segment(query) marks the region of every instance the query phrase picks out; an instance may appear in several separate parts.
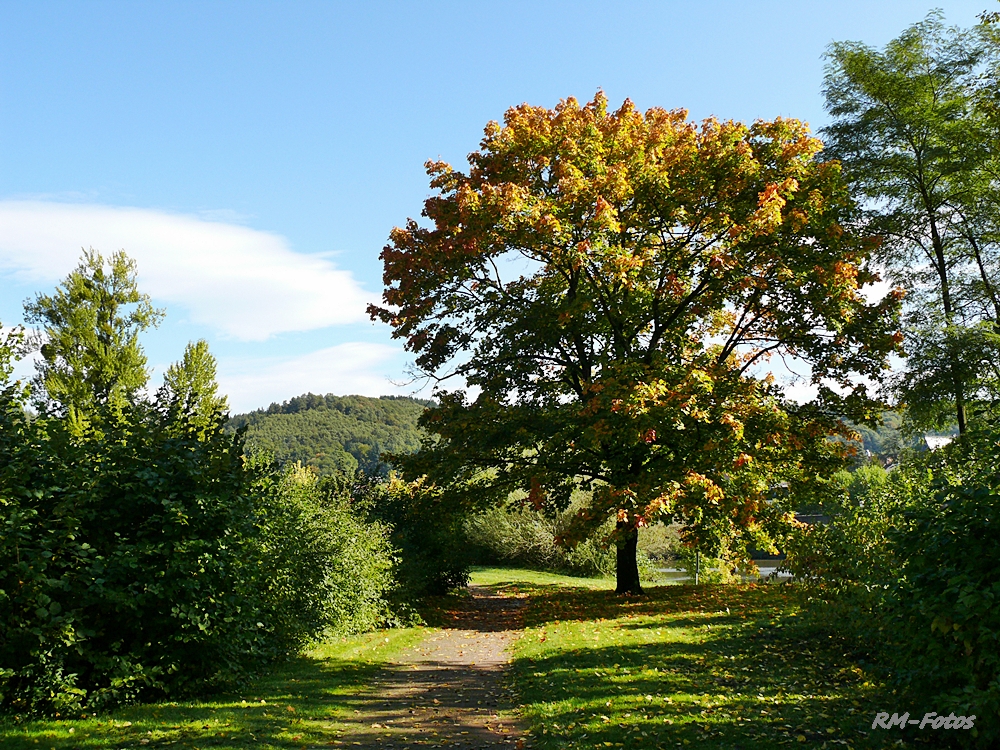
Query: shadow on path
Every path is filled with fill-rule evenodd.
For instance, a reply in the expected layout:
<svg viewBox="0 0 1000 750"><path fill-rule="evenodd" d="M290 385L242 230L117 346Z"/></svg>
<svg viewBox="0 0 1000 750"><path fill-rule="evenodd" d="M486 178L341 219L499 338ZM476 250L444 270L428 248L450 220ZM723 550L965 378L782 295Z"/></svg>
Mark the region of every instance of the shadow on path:
<svg viewBox="0 0 1000 750"><path fill-rule="evenodd" d="M383 669L373 681L373 692L348 700L348 712L354 710L354 720L336 745L376 748L461 747L488 748L526 748L517 726L498 712L512 705L501 681L509 660L506 649L523 627L521 608L526 600L485 587L472 586L468 597L446 615L447 623L442 631L399 656L392 665Z"/></svg>

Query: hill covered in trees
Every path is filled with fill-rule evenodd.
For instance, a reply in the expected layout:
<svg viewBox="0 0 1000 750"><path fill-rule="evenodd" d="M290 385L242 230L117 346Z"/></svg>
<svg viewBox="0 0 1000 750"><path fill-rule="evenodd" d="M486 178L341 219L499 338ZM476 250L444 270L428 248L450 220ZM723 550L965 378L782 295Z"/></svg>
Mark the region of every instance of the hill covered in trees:
<svg viewBox="0 0 1000 750"><path fill-rule="evenodd" d="M234 431L246 425L248 429L247 442L251 446L272 452L280 463L299 461L325 475L339 471L352 474L358 467L370 473L384 470L379 455L384 452L402 453L415 451L419 447L421 432L417 425L417 418L433 401L404 397L386 396L379 397L320 395L308 393L254 412L232 416L226 427Z"/></svg>

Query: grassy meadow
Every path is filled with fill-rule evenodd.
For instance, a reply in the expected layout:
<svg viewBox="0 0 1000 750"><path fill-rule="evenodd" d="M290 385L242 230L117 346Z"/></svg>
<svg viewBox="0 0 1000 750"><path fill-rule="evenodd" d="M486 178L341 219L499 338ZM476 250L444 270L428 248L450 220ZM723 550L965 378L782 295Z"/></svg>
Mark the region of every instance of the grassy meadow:
<svg viewBox="0 0 1000 750"><path fill-rule="evenodd" d="M111 713L29 722L18 725L0 725L0 747L66 750L106 748L192 748L220 750L280 749L322 745L336 746L344 729L344 719L353 714L352 698L364 693L373 674L396 653L426 637L429 628L405 628L366 634L324 643L239 692L191 701L165 702L121 708Z"/></svg>
<svg viewBox="0 0 1000 750"><path fill-rule="evenodd" d="M845 654L845 645L809 617L800 587L780 584L651 587L643 597L616 598L611 580L580 578L521 570L489 568L474 570L472 582L526 597L524 634L514 647L512 667L506 679L521 705L518 710L532 748L700 748L847 747L884 747L891 739L869 733L873 714L892 706L885 690ZM394 655L433 632L429 626L378 632L322 644L257 683L235 693L197 701L161 703L124 708L109 714L31 722L0 727L4 748L279 748L337 746L373 674ZM446 608L459 593L433 603L427 618Z"/></svg>
<svg viewBox="0 0 1000 750"><path fill-rule="evenodd" d="M719 748L764 749L783 745L817 747L883 747L899 737L869 736L873 715L890 704L884 690L854 663L836 637L806 616L801 589L780 583L704 586L663 586L649 589L646 596L620 599L603 590L597 582L582 581L577 587L537 579L503 585L530 594L525 633L515 647L512 678L521 702L521 714L538 748Z"/></svg>

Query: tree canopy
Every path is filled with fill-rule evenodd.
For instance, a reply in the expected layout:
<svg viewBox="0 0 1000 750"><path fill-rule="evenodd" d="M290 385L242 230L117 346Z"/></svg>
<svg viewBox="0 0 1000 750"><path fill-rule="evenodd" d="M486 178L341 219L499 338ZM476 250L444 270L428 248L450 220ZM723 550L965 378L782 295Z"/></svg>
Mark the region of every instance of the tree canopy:
<svg viewBox="0 0 1000 750"><path fill-rule="evenodd" d="M422 432L416 425L420 414L434 402L402 397L370 397L306 394L247 414L235 415L227 423L228 429L235 430L246 425L248 445L271 452L279 463L300 462L325 475L340 473L350 476L359 469L373 475L386 470L381 458L382 453L407 454L419 448Z"/></svg>
<svg viewBox="0 0 1000 750"><path fill-rule="evenodd" d="M135 262L123 252L115 253L106 261L98 251L85 250L77 268L68 275L53 295L40 295L25 304L25 321L40 326L40 332L33 342L40 352L34 391L37 405L82 424L92 418L99 409L122 410L148 382L147 360L137 339L141 332L160 323L164 313L152 307L149 297L137 290Z"/></svg>
<svg viewBox="0 0 1000 750"><path fill-rule="evenodd" d="M940 12L934 12L880 50L855 42L836 42L829 50L824 93L833 122L825 131L828 155L843 162L846 176L866 205L866 230L885 239L878 256L895 281L910 292L905 320L907 368L895 381L895 396L905 403L918 426L926 428L951 423L966 431L968 404L996 399L1000 394L1000 371L996 367L1000 350L1000 204L998 144L1000 121L995 99L1000 31L984 24L969 30L946 28Z"/></svg>
<svg viewBox="0 0 1000 750"><path fill-rule="evenodd" d="M565 508L573 488L593 489L594 503L579 516L580 535L611 515L618 520L619 591L639 590L634 553L637 526L665 519L687 523L689 542L708 545L761 534L782 515L769 503L779 482L794 495L812 489L818 469L837 461L838 447L825 437L838 429L837 412L863 419L871 415L867 394L854 375L880 376L900 337L894 331L897 296L869 305L859 289L878 278L867 261L874 243L847 230L855 210L836 163L816 160L822 144L796 119L745 124L714 119L692 124L683 110L638 110L628 101L612 113L602 93L585 106L569 98L553 109L523 105L508 110L503 125L491 122L466 174L438 161L427 164L434 195L423 204L429 228L412 221L394 230L384 252L384 306L370 306L370 316L388 323L416 356L416 366L439 382L441 403L421 420L431 434L419 454L403 463L410 478L425 476L445 500L467 505L505 502L514 490L523 490L535 507ZM763 366L774 355L808 361L822 396L811 406L789 404ZM449 378L462 378L474 396L461 389L444 390Z"/></svg>

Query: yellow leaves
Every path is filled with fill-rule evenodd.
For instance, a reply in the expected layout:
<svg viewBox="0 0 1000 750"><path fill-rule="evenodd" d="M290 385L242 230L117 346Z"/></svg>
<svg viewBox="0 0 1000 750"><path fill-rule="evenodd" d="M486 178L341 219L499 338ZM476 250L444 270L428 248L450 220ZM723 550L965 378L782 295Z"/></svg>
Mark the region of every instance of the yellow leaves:
<svg viewBox="0 0 1000 750"><path fill-rule="evenodd" d="M709 335L714 336L722 332L731 330L737 321L737 315L731 310L723 309L714 311L712 313L709 326L707 331Z"/></svg>
<svg viewBox="0 0 1000 750"><path fill-rule="evenodd" d="M620 281L630 285L633 280L633 276L645 266L645 259L639 254L623 253L614 254L610 259L611 274Z"/></svg>
<svg viewBox="0 0 1000 750"><path fill-rule="evenodd" d="M710 256L708 265L710 269L715 270L727 271L735 267L737 264L736 258L729 252L721 251L714 253Z"/></svg>
<svg viewBox="0 0 1000 750"><path fill-rule="evenodd" d="M615 208L601 196L598 196L594 209L595 224L600 228L609 232L619 232L621 228L618 219L618 214Z"/></svg>
<svg viewBox="0 0 1000 750"><path fill-rule="evenodd" d="M858 267L852 263L841 261L837 261L834 265L834 281L835 285L845 287L851 289L857 289Z"/></svg>
<svg viewBox="0 0 1000 750"><path fill-rule="evenodd" d="M700 494L709 504L719 504L725 497L723 490L708 477L700 473L693 471L688 471L685 476L683 484L686 490L684 494L688 496Z"/></svg>
<svg viewBox="0 0 1000 750"><path fill-rule="evenodd" d="M744 430L744 424L731 413L724 413L718 421L730 429L736 439L742 439Z"/></svg>

